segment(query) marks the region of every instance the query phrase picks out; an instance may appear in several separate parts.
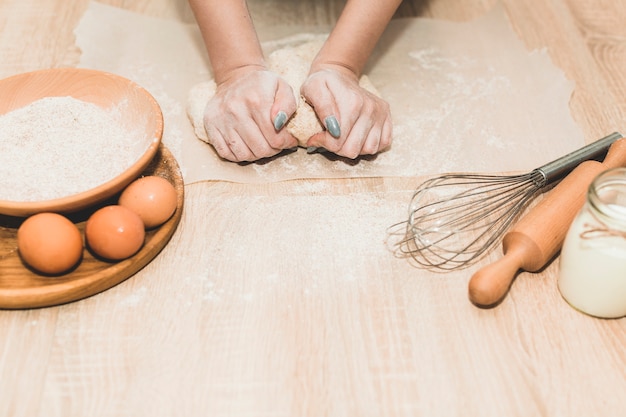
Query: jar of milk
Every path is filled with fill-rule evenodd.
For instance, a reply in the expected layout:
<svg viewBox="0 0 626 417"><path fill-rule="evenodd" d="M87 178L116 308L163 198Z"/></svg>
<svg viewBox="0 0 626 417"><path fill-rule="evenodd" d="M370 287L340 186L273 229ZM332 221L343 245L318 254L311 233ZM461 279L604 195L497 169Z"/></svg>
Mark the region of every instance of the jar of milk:
<svg viewBox="0 0 626 417"><path fill-rule="evenodd" d="M589 315L605 318L614 318L626 316L626 168L615 168L602 173L594 179L588 190L586 202L571 226L565 239L561 254L558 287L565 300L575 308Z"/></svg>

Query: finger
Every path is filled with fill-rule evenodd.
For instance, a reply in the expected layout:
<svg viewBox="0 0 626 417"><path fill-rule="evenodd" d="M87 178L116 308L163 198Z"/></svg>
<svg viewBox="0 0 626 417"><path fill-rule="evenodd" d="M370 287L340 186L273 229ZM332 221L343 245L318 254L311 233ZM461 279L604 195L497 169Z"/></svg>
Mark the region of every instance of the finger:
<svg viewBox="0 0 626 417"><path fill-rule="evenodd" d="M295 147L298 143L296 138L291 135L285 128L277 132L273 125L267 117L267 113L264 114L258 113L252 115L253 124L246 132L242 132L242 136L248 138L248 144L256 155L260 157L266 157L274 155L282 150Z"/></svg>
<svg viewBox="0 0 626 417"><path fill-rule="evenodd" d="M353 159L359 156L369 136L372 132L372 123L368 117L360 117L352 127L343 146L337 153L343 156ZM378 132L374 132L374 135L379 134L379 129Z"/></svg>
<svg viewBox="0 0 626 417"><path fill-rule="evenodd" d="M276 131L280 131L284 126L289 118L289 117L285 111L281 110L280 110L273 116L271 116L273 123L274 128Z"/></svg>
<svg viewBox="0 0 626 417"><path fill-rule="evenodd" d="M293 90L289 84L283 81L279 80L277 84L273 103L270 112L270 118L271 124L269 124L267 119L261 118L254 118L260 128L263 135L271 148L278 150L292 148L298 145L298 141L293 135L283 128L291 118L297 109L297 101Z"/></svg>
<svg viewBox="0 0 626 417"><path fill-rule="evenodd" d="M275 149L285 149L292 148L298 145L297 139L285 129L283 130L284 127L291 118L297 109L298 102L293 89L286 81L279 80L276 89L270 114L273 130L267 129L261 129L268 141L270 146Z"/></svg>
<svg viewBox="0 0 626 417"><path fill-rule="evenodd" d="M333 114L331 114L323 118L325 127L331 136L337 139L341 136L341 128L336 116Z"/></svg>
<svg viewBox="0 0 626 417"><path fill-rule="evenodd" d="M237 157L231 152L230 148L227 144L225 138L219 130L215 128L208 128L207 131L209 139L209 143L211 144L218 155L222 158L227 160L237 162Z"/></svg>
<svg viewBox="0 0 626 417"><path fill-rule="evenodd" d="M308 139L306 143L306 147L311 149L323 147L322 143L325 142L325 137L328 133L324 131L322 131L315 134Z"/></svg>
<svg viewBox="0 0 626 417"><path fill-rule="evenodd" d="M387 117L383 125L380 141L379 147L379 151L386 149L390 147L393 139L393 124L391 118Z"/></svg>
<svg viewBox="0 0 626 417"><path fill-rule="evenodd" d="M242 103L233 101L229 103L230 109L221 119L219 126L223 126L222 136L237 161L251 161L274 155L279 152L271 148L259 126L259 123L269 124L267 120L254 113L254 109L250 110ZM266 130L271 131L271 127L266 127Z"/></svg>
<svg viewBox="0 0 626 417"><path fill-rule="evenodd" d="M274 102L270 111L270 118L275 130L278 131L282 129L295 112L297 108L297 100L294 91L288 83L279 81L276 90L274 98Z"/></svg>
<svg viewBox="0 0 626 417"><path fill-rule="evenodd" d="M334 137L328 130L324 130L313 135L307 142L307 147L322 147L329 151L334 153L338 153L345 143L348 136L349 130L345 129L344 130L339 138Z"/></svg>
<svg viewBox="0 0 626 417"><path fill-rule="evenodd" d="M360 151L360 155L371 155L375 154L379 151L382 133L382 126L374 126L369 132L366 138Z"/></svg>
<svg viewBox="0 0 626 417"><path fill-rule="evenodd" d="M315 97L308 100L317 115L332 138L336 139L340 138L342 133L341 130L340 116L337 104L333 95L327 85L326 88L322 88L317 91Z"/></svg>
<svg viewBox="0 0 626 417"><path fill-rule="evenodd" d="M250 122L244 125L240 125L233 135L233 144L230 148L236 156L244 159L240 159L240 161L251 161L275 155L280 151L271 147L264 136L259 126L251 120ZM234 145L237 149L232 149ZM266 120L265 124L269 124Z"/></svg>
<svg viewBox="0 0 626 417"><path fill-rule="evenodd" d="M374 125L369 132L361 150L361 155L372 155L377 153L390 146L392 137L392 123L390 117L386 116L382 122Z"/></svg>
<svg viewBox="0 0 626 417"><path fill-rule="evenodd" d="M228 136L226 140L227 145L232 153L235 157L237 162L252 161L257 159L252 151L246 142L239 133L235 131L231 131Z"/></svg>

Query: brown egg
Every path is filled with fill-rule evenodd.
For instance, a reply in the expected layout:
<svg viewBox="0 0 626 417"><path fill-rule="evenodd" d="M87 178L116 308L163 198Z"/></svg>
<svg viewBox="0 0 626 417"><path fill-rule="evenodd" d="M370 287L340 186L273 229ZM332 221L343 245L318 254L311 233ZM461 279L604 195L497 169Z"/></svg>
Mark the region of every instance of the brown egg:
<svg viewBox="0 0 626 417"><path fill-rule="evenodd" d="M144 223L146 229L150 229L159 226L164 223L172 216L176 209L177 205L177 195L176 190L172 184L164 178L157 176L145 176L134 181L121 193L119 200L119 205L126 207L137 213Z"/></svg>
<svg viewBox="0 0 626 417"><path fill-rule="evenodd" d="M64 216L54 213L40 213L27 218L18 229L17 235L18 251L23 261L32 268L44 274L57 275L69 270L80 261L83 251L83 239L77 226Z"/></svg>
<svg viewBox="0 0 626 417"><path fill-rule="evenodd" d="M133 255L142 247L145 237L145 232L143 223L139 216L128 208L118 205L110 205L102 208L93 213L86 222L85 229L85 239L90 249L97 255L103 258L111 260L121 260L129 257Z"/></svg>

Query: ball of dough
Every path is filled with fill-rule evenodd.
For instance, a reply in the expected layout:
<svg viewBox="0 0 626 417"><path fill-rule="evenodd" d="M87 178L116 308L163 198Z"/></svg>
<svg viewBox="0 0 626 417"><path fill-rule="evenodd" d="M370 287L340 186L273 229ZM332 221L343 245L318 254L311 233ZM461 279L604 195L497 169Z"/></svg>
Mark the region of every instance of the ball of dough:
<svg viewBox="0 0 626 417"><path fill-rule="evenodd" d="M208 135L204 127L203 116L206 105L211 97L215 96L216 86L214 79L209 81L200 83L192 87L188 95L187 112L188 117L190 120L194 129L194 132L199 139L208 143L209 141Z"/></svg>
<svg viewBox="0 0 626 417"><path fill-rule="evenodd" d="M312 108L299 93L301 86L307 77L310 65L325 40L325 35L315 40L308 41L296 46L283 47L272 52L268 57L268 67L281 76L289 83L296 95L298 102L297 110L284 127L298 140L300 147L305 147L307 142L310 137L324 130L324 126L320 121ZM215 81L211 80L194 85L188 94L187 113L197 137L206 142L210 142L207 133L204 127L203 116L206 103L214 96L216 89ZM359 80L362 87L375 95L380 96L368 77L364 74Z"/></svg>

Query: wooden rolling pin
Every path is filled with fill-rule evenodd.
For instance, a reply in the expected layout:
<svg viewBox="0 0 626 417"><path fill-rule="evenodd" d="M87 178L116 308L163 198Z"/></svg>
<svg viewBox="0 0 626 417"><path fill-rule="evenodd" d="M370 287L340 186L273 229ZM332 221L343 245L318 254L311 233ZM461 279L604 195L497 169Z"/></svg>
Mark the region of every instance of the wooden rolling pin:
<svg viewBox="0 0 626 417"><path fill-rule="evenodd" d="M594 178L603 171L612 168L626 166L626 138L620 138L612 144L603 162L593 161L585 161L578 166L559 183L508 232L503 236L503 258L477 271L470 279L468 291L470 300L479 307L490 307L496 305L505 297L518 270L536 272L548 263L560 249L570 226L579 211L585 203L587 191Z"/></svg>

